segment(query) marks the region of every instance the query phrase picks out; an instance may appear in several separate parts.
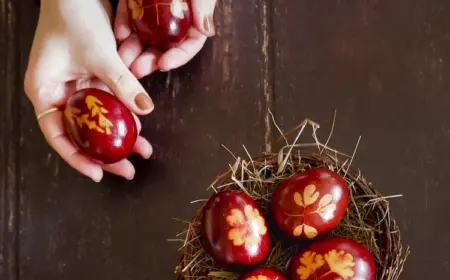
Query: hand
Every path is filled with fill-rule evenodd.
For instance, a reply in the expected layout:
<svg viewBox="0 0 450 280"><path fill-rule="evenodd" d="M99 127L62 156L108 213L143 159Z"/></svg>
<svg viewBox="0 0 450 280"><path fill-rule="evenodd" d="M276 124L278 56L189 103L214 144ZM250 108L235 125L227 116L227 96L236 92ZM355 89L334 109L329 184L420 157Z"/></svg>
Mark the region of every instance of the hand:
<svg viewBox="0 0 450 280"><path fill-rule="evenodd" d="M187 37L180 45L167 51L162 54L158 51L154 49L144 49L144 45L133 31L132 27L129 20L127 5L127 0L119 0L114 30L115 36L117 40L121 45L119 49L119 54L125 64L138 79L148 75L157 70L166 71L179 67L185 64L189 61L200 51L207 39L215 34L215 30L213 20L213 16L216 0L191 0L193 16L193 25L188 32Z"/></svg>
<svg viewBox="0 0 450 280"><path fill-rule="evenodd" d="M145 90L122 61L117 51L117 47L111 25L112 15L111 6L107 0L41 0L41 11L26 73L24 85L26 93L34 107L37 116L47 111L39 120L40 127L46 139L53 149L69 164L83 174L98 182L102 179L104 170L129 179L134 178L135 170L132 164L126 159L112 165L100 165L79 152L77 148L69 139L63 125L62 112L54 109L63 106L70 95L78 90L89 87L99 88L108 91L117 97L133 112L140 115L150 114L154 106ZM152 152L152 148L148 141L139 135L133 151L148 159ZM140 132L141 125L135 114L136 121Z"/></svg>

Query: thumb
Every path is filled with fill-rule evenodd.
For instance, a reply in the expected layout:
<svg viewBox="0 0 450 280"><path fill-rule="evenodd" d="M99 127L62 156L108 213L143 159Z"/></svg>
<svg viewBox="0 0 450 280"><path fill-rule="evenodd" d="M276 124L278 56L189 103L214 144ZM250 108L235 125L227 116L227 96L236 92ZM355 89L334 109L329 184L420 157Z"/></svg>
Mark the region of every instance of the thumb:
<svg viewBox="0 0 450 280"><path fill-rule="evenodd" d="M105 59L103 63L98 64L99 66L94 70L94 74L108 86L116 97L122 101L122 103L135 113L139 115L145 115L150 113L154 109L154 105L148 94L138 80L121 60L118 55L113 58Z"/></svg>
<svg viewBox="0 0 450 280"><path fill-rule="evenodd" d="M200 32L209 37L215 35L215 28L213 19L213 15L216 3L216 0L192 0L192 8L194 20L194 25Z"/></svg>

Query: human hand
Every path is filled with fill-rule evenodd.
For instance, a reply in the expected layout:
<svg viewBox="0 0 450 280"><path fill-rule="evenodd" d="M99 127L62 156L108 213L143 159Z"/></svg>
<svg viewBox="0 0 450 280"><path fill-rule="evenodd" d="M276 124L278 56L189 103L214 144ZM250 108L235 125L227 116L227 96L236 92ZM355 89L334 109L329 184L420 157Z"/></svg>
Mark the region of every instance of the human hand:
<svg viewBox="0 0 450 280"><path fill-rule="evenodd" d="M145 90L123 62L118 54L116 43L111 25L112 17L112 11L111 6L107 0L41 0L41 10L24 82L25 92L33 105L38 118L40 127L46 139L51 146L67 163L80 172L98 182L102 179L104 170L129 179L134 178L135 170L132 164L125 159L117 163L108 165L100 164L80 153L77 148L68 138L63 122L63 112L55 109L63 106L71 94L80 89L91 87L102 89L116 95L133 113L141 115L149 114L153 109L154 105ZM145 158L149 158L152 152L152 148L149 142L139 135L133 151ZM141 128L141 124L135 114L139 133Z"/></svg>
<svg viewBox="0 0 450 280"><path fill-rule="evenodd" d="M179 67L185 64L189 61L200 51L207 39L215 34L215 30L213 20L213 16L216 0L191 0L193 17L193 25L189 30L186 39L179 45L163 53L155 49L144 49L145 47L132 28L128 14L127 4L127 0L119 0L114 28L115 37L120 44L119 50L119 54L125 64L138 79L148 75L157 70L166 71ZM134 0L137 4L141 0Z"/></svg>

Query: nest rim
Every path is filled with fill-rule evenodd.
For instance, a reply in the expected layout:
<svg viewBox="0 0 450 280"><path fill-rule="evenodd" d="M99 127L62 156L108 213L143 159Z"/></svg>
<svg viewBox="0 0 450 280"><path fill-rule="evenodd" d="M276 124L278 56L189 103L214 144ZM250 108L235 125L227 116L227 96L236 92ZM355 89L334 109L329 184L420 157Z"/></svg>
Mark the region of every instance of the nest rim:
<svg viewBox="0 0 450 280"><path fill-rule="evenodd" d="M361 244L370 251L375 260L377 271L375 280L397 280L400 276L410 251L410 247L403 244L400 231L389 204L389 197L385 197L363 175L360 169L352 165L353 156L346 155L317 142L312 145L287 145L277 153L264 153L247 161L235 157L236 161L229 170L217 176L210 187L214 192L211 196L219 192L231 190L240 190L251 196L263 210L265 216L270 215L266 208L268 202L254 193L248 192L245 186L244 169L253 168L253 172L263 169L283 175L275 178L269 194L285 180L296 173L312 168L324 167L336 172L342 176L349 186L352 203L357 212L363 208L370 206L371 210L367 212L371 218L376 217L377 224L368 224L375 231L369 235L377 235L367 242L358 240L359 236L350 236L339 226L331 232L331 236L337 236L349 238ZM208 199L197 201L202 203L194 217L187 224L184 230L177 235L185 237L181 250L180 261L175 271L179 279L237 279L242 274L231 271L225 271L212 260L204 251L201 241L201 227L202 213ZM271 244L271 250L283 250L283 258L289 257L285 263L284 267L267 259L260 264L260 266L275 268L289 275L286 271L291 257L306 246L299 243L288 248L276 249L277 245L282 247L288 241L278 238ZM348 226L355 226L358 230L358 224L354 225L350 223ZM359 207L360 200L366 203ZM285 148L290 148L287 152ZM364 228L363 232L369 228ZM365 233L360 236L369 234Z"/></svg>

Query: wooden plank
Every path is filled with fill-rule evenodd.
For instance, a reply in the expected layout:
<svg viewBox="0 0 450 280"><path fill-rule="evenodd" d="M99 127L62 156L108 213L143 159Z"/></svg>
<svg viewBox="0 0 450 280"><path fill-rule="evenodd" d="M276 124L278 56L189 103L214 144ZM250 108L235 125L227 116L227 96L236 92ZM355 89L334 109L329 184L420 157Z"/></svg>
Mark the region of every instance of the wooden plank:
<svg viewBox="0 0 450 280"><path fill-rule="evenodd" d="M450 125L448 115L450 104L449 64L450 56L449 17L450 3L444 0L386 1L377 0L361 1L302 1L274 0L274 50L276 57L275 85L277 122L284 129L289 129L308 117L322 124L320 138L324 142L330 129L335 109L337 113L336 123L330 145L348 153L352 153L359 136L362 138L354 163L363 170L368 178L375 183L385 195L404 194L403 198L392 200L392 208L401 228L405 243L412 245L412 252L401 279L449 279L450 273L446 260L448 254L450 227L446 221L448 217L446 206L450 192L446 183L450 180L448 155L450 151L449 138Z"/></svg>
<svg viewBox="0 0 450 280"><path fill-rule="evenodd" d="M0 0L0 51L3 55L0 64L0 83L2 90L2 102L0 102L0 279L11 280L18 279L18 200L19 196L16 180L17 167L18 127L19 120L18 99L16 94L19 90L17 61L19 57L16 51L18 47L17 26L17 6L15 1Z"/></svg>
<svg viewBox="0 0 450 280"><path fill-rule="evenodd" d="M22 192L22 207L20 255L21 267L21 280L77 279L174 279L174 271L178 261L178 244L169 243L166 239L173 238L184 225L171 218L189 219L198 210L190 201L210 196L206 189L215 176L228 168L228 163L234 161L222 145L245 156L242 144L246 145L252 154L257 154L266 148L264 125L266 102L262 87L266 75L261 69L265 68L265 55L261 49L262 31L260 24L263 14L257 0L243 1L219 1L216 13L217 36L206 44L203 50L189 65L168 73L157 73L142 80L156 104L156 110L150 116L142 118L143 126L143 135L153 143L155 151L154 158L148 162L134 158L138 171L134 180L130 183L109 175L102 184L96 184L78 174L64 163L46 144L38 128L31 106L23 99L25 107L22 111L21 136L24 140L20 155L20 185ZM21 11L25 14L21 19L21 32L35 25L35 10L23 7ZM31 43L31 34L27 32L21 48L22 53L28 51Z"/></svg>

